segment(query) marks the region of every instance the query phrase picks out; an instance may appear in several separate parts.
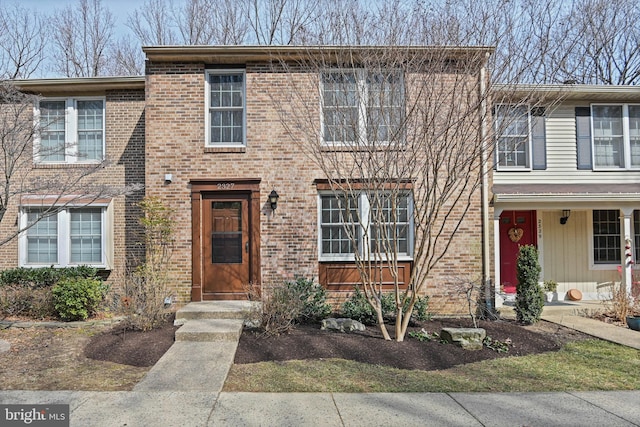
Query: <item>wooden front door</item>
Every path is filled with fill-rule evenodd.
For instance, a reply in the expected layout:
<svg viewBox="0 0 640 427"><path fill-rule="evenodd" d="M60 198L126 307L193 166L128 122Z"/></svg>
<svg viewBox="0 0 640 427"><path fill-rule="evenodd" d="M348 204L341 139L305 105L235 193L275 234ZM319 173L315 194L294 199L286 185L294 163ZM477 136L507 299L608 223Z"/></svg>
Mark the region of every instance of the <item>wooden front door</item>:
<svg viewBox="0 0 640 427"><path fill-rule="evenodd" d="M202 299L245 299L247 289L250 279L250 254L249 195L213 195L203 199L202 209L203 233L203 239L202 264L203 268Z"/></svg>
<svg viewBox="0 0 640 427"><path fill-rule="evenodd" d="M537 241L536 236L536 211L503 211L500 217L500 279L502 287L506 293L515 293L517 281L516 264L520 245L536 245Z"/></svg>

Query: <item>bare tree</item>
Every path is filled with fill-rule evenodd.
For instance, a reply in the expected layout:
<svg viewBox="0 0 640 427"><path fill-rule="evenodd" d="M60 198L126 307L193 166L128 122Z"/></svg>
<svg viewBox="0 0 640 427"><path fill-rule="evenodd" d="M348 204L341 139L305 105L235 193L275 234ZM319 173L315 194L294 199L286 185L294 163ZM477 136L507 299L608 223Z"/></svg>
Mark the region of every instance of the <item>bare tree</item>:
<svg viewBox="0 0 640 427"><path fill-rule="evenodd" d="M12 5L0 8L0 78L12 79L21 78L28 78L38 70L45 58L44 53L50 31L47 21L43 16L36 12L25 8L16 3Z"/></svg>
<svg viewBox="0 0 640 427"><path fill-rule="evenodd" d="M561 64L565 79L587 84L612 84L627 85L640 83L640 28L638 24L640 17L640 5L637 1L623 0L586 0L574 4L565 17L566 24L565 31L554 42L570 53Z"/></svg>
<svg viewBox="0 0 640 427"><path fill-rule="evenodd" d="M249 0L247 7L247 12L251 29L256 42L260 45L290 45L300 38L305 28L314 24L320 17L318 3L305 0Z"/></svg>
<svg viewBox="0 0 640 427"><path fill-rule="evenodd" d="M39 101L37 96L19 91L11 82L1 82L0 90L0 224L6 219L5 215L11 207L19 203L22 196L39 197L42 203L39 219L55 214L71 204L89 204L97 199L128 194L141 189L140 185L119 186L96 184L91 178L105 169L108 164L106 160L78 168L57 169L54 174L36 173L33 167L33 157L50 155L55 150L65 150L66 147L47 148L34 145L33 138L47 131L46 125L43 129L34 118L34 106ZM0 236L0 247L36 223L32 223L18 228L10 233Z"/></svg>
<svg viewBox="0 0 640 427"><path fill-rule="evenodd" d="M52 41L57 54L54 61L54 69L65 76L70 77L92 77L103 75L108 60L107 56L113 36L114 20L112 13L103 7L101 0L78 0L77 7L68 7L55 13L53 20L53 24L56 29L53 33Z"/></svg>
<svg viewBox="0 0 640 427"><path fill-rule="evenodd" d="M139 44L129 36L124 36L117 40L112 46L108 56L111 58L104 70L106 75L120 76L137 75L144 75L144 56Z"/></svg>
<svg viewBox="0 0 640 427"><path fill-rule="evenodd" d="M177 38L174 31L171 6L166 0L145 0L142 6L134 11L129 17L127 21L127 25L134 33L142 45L171 45L176 44Z"/></svg>
<svg viewBox="0 0 640 427"><path fill-rule="evenodd" d="M470 214L480 203L480 187L486 174L487 152L491 148L489 134L481 130L489 118L486 105L488 99L486 65L489 48L472 49L389 46L380 48L312 48L301 62L280 61L280 65L290 77L291 97L283 99L281 94L272 94L282 116L282 122L292 139L326 177L328 194L321 196L322 208L327 217L322 227L323 255L349 254L358 269L361 287L377 315L381 331L386 339L392 338L383 321L381 294L388 285L394 293L396 305L395 340L403 341L416 298L425 292L432 274L452 245L460 245L460 229L480 220L477 212ZM400 264L410 258L413 266L409 283L402 283ZM318 120L318 99L322 100L322 127ZM300 81L301 69L308 79ZM478 257L475 268L481 269Z"/></svg>

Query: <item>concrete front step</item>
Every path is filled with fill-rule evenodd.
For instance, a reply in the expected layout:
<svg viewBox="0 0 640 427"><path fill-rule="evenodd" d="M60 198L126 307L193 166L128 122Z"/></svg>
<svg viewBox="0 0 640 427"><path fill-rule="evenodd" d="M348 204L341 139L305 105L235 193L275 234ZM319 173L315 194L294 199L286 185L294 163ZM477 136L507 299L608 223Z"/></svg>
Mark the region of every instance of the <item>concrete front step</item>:
<svg viewBox="0 0 640 427"><path fill-rule="evenodd" d="M190 319L175 332L175 341L182 341L205 342L224 341L235 341L239 340L243 325L243 319Z"/></svg>
<svg viewBox="0 0 640 427"><path fill-rule="evenodd" d="M175 319L177 325L184 324L186 320L197 319L247 319L249 313L258 303L247 301L205 301L201 302L191 302L177 311Z"/></svg>

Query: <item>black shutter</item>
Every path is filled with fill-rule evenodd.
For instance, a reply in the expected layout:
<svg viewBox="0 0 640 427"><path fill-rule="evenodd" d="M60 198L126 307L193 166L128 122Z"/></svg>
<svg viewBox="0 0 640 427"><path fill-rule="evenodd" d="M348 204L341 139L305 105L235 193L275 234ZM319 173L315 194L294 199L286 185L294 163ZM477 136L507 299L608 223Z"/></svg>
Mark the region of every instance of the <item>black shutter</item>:
<svg viewBox="0 0 640 427"><path fill-rule="evenodd" d="M531 109L531 133L532 155L532 169L537 170L544 170L547 168L546 153L546 140L545 117L545 109L541 107Z"/></svg>
<svg viewBox="0 0 640 427"><path fill-rule="evenodd" d="M575 107L576 125L576 138L577 160L577 170L592 170L592 164L591 126L590 107Z"/></svg>

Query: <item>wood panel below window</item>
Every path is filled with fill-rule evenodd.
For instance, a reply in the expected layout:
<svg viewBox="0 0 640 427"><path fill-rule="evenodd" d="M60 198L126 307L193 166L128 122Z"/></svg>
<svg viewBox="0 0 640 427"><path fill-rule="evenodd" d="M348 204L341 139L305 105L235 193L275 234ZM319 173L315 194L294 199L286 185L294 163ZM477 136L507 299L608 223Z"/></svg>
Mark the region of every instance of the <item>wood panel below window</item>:
<svg viewBox="0 0 640 427"><path fill-rule="evenodd" d="M319 281L329 292L350 292L354 290L355 286L360 284L360 274L354 262L334 263L330 263L324 262L319 264ZM401 289L406 289L410 279L412 262L398 262L398 269L399 281ZM394 280L389 268L382 269L383 290L392 291ZM375 277L379 277L379 271Z"/></svg>

